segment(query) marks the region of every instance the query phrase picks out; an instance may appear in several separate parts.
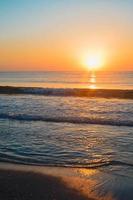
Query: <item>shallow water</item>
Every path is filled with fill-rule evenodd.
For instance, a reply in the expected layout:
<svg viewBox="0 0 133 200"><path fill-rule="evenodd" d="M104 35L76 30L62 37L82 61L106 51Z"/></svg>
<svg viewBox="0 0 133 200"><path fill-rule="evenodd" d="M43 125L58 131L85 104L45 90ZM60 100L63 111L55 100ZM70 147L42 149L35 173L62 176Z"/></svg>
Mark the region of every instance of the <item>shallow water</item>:
<svg viewBox="0 0 133 200"><path fill-rule="evenodd" d="M31 164L61 166L84 167L93 168L102 167L113 168L119 166L123 167L124 166L132 169L133 167L132 157L133 153L133 101L129 100L93 98L57 97L52 97L28 95L1 95L0 98L0 144L0 157L1 161L13 162ZM125 173L123 170L121 174Z"/></svg>

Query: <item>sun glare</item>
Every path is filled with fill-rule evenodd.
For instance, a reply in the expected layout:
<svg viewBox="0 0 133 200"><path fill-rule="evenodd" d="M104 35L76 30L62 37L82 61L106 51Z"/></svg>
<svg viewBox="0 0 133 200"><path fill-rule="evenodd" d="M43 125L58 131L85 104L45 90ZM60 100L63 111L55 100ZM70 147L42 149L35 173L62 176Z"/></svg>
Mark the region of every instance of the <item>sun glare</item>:
<svg viewBox="0 0 133 200"><path fill-rule="evenodd" d="M103 54L99 53L93 53L95 54L88 53L88 55L85 55L83 58L83 65L88 69L91 71L94 71L100 69L104 64L104 59Z"/></svg>
<svg viewBox="0 0 133 200"><path fill-rule="evenodd" d="M98 69L102 67L103 63L102 57L98 55L91 55L90 57L89 55L87 59L86 57L86 61L84 62L86 62L86 66L87 66L89 70L94 70Z"/></svg>

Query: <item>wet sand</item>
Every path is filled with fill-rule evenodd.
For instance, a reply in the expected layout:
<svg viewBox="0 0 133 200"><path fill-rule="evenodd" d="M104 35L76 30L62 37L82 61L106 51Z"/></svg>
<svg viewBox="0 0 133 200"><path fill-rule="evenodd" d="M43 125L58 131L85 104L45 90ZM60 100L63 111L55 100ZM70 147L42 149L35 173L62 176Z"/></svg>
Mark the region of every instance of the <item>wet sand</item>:
<svg viewBox="0 0 133 200"><path fill-rule="evenodd" d="M52 167L47 167L24 165L10 164L0 163L0 200L129 200L133 199L133 178L127 176L124 177L115 173L109 173L104 170L79 168Z"/></svg>
<svg viewBox="0 0 133 200"><path fill-rule="evenodd" d="M68 182L63 181L62 175L58 177L51 171L47 172L47 168L41 168L21 166L5 165L5 168L4 166L0 167L0 200L85 200L89 199L92 200L92 198L86 197L88 196L84 194L79 190L73 187L73 188L69 186L69 179L68 177ZM53 169L58 173L59 173L58 169Z"/></svg>

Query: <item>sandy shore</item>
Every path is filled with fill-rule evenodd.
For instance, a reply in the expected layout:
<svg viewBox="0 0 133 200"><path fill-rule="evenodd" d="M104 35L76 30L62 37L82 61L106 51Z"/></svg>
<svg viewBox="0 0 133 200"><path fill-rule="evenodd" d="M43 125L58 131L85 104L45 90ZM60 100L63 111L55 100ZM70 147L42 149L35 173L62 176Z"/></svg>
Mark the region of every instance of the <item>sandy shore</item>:
<svg viewBox="0 0 133 200"><path fill-rule="evenodd" d="M74 186L75 184L72 183L72 181L70 185L70 180L74 180L73 179L69 173L69 175L65 175L65 169L63 171L60 169L44 167L34 167L11 165L1 165L0 168L0 200L85 200L89 199L91 200L94 198L89 198L84 192ZM57 174L61 174L61 175L57 176ZM64 178L63 178L62 174L64 174ZM80 182L77 178L76 181L77 183L77 179Z"/></svg>
<svg viewBox="0 0 133 200"><path fill-rule="evenodd" d="M133 181L132 176L120 176L115 172L113 175L112 171L103 171L96 169L73 168L53 167L44 167L25 165L21 165L0 163L0 200L95 200L129 200L133 199Z"/></svg>

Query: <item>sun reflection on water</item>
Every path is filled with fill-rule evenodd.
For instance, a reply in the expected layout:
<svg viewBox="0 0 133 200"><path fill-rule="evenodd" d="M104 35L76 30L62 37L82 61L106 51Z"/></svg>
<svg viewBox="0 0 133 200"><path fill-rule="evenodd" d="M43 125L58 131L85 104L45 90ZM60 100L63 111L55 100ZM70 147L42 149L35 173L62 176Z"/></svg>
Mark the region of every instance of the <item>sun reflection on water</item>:
<svg viewBox="0 0 133 200"><path fill-rule="evenodd" d="M92 72L90 76L89 83L89 89L97 89L96 82L96 76L94 72Z"/></svg>

